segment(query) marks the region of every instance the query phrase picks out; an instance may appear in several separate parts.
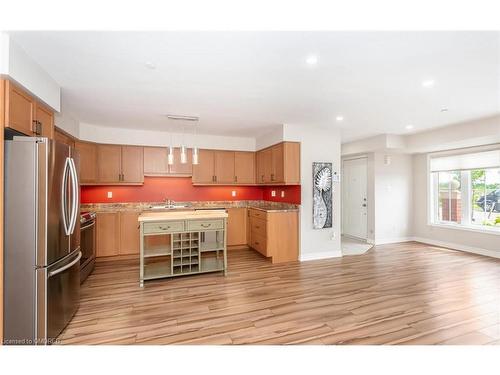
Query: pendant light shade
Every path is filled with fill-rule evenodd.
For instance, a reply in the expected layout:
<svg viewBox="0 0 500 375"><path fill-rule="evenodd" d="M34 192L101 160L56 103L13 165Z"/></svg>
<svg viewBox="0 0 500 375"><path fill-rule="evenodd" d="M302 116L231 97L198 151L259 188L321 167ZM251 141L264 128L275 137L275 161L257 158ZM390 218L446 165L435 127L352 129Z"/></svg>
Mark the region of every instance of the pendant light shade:
<svg viewBox="0 0 500 375"><path fill-rule="evenodd" d="M198 147L194 147L193 149L192 156L192 164L194 165L198 165L199 163L199 158Z"/></svg>
<svg viewBox="0 0 500 375"><path fill-rule="evenodd" d="M173 148L174 147L170 146L168 152L167 161L169 166L174 164L174 155Z"/></svg>
<svg viewBox="0 0 500 375"><path fill-rule="evenodd" d="M187 154L186 147L185 145L181 145L181 149L180 160L181 164L186 164L187 162Z"/></svg>

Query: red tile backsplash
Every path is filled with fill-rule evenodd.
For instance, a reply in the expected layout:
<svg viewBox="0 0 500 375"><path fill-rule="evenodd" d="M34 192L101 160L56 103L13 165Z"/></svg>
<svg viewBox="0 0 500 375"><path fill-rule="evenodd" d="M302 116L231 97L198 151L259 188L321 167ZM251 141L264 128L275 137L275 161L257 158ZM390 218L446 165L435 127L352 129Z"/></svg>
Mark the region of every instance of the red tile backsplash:
<svg viewBox="0 0 500 375"><path fill-rule="evenodd" d="M287 185L285 186L269 186L263 187L263 200L288 203L297 204L301 204L301 185ZM272 191L275 191L276 194L273 198ZM282 192L284 192L284 197L280 197Z"/></svg>
<svg viewBox="0 0 500 375"><path fill-rule="evenodd" d="M145 177L144 185L136 186L81 186L81 203L109 203L132 202L155 202L162 201L167 198L176 201L206 201L229 200L268 200L300 204L300 186L269 187L251 186L193 186L190 177ZM271 189L276 189L277 193L277 197L271 197ZM113 198L107 198L107 194L110 190L113 194ZM280 197L281 190L285 190L285 198ZM236 196L232 197L231 192L236 190Z"/></svg>

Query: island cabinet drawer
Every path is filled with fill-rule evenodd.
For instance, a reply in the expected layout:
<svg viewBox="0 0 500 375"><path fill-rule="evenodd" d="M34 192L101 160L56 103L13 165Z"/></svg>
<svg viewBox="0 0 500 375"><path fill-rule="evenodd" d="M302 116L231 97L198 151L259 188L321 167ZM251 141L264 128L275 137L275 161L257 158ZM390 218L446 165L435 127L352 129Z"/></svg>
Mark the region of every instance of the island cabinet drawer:
<svg viewBox="0 0 500 375"><path fill-rule="evenodd" d="M253 209L249 209L249 216L252 217L259 218L265 220L267 219L267 212L261 210Z"/></svg>
<svg viewBox="0 0 500 375"><path fill-rule="evenodd" d="M269 256L267 249L267 244L266 237L258 234L252 231L251 236L251 241L250 246L254 249L261 253L261 254L265 256Z"/></svg>
<svg viewBox="0 0 500 375"><path fill-rule="evenodd" d="M267 221L256 217L250 217L250 222L251 232L265 237L267 235L267 231L266 229L267 225Z"/></svg>
<svg viewBox="0 0 500 375"><path fill-rule="evenodd" d="M218 219L216 220L193 220L187 221L187 229L191 231L193 230L197 230L201 231L208 230L223 229L224 227L224 223L222 219Z"/></svg>
<svg viewBox="0 0 500 375"><path fill-rule="evenodd" d="M168 221L170 222L156 223L144 223L144 234L162 233L177 232L184 231L184 221Z"/></svg>

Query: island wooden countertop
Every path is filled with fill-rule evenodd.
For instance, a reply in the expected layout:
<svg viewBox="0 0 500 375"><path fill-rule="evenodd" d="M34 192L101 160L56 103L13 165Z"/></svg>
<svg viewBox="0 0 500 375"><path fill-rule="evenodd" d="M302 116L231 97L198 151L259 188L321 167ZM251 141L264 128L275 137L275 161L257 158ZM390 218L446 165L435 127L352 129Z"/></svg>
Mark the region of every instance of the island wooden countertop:
<svg viewBox="0 0 500 375"><path fill-rule="evenodd" d="M220 210L201 210L199 211L181 211L159 212L145 212L141 214L138 218L138 222L155 222L175 220L195 220L218 219L227 218L228 216L227 212Z"/></svg>

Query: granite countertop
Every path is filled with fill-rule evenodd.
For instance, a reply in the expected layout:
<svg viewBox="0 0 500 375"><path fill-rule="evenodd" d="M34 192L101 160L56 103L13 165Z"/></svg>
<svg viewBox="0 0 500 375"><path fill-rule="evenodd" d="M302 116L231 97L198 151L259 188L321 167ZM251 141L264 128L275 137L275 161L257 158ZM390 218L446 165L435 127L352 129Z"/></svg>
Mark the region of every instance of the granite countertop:
<svg viewBox="0 0 500 375"><path fill-rule="evenodd" d="M139 216L138 221L141 222L152 222L174 220L191 220L210 219L214 219L227 218L228 214L224 211L206 210L200 211L185 211L149 212L144 212Z"/></svg>
<svg viewBox="0 0 500 375"><path fill-rule="evenodd" d="M165 205L165 202L141 202L119 203L103 203L81 204L80 211L108 212L133 211L138 212L156 212L189 211L209 209L247 208L252 208L262 210L268 212L291 212L299 210L300 205L280 202L275 202L259 200L243 200L239 201L196 201L176 202L175 204L183 207L153 209L150 207Z"/></svg>

